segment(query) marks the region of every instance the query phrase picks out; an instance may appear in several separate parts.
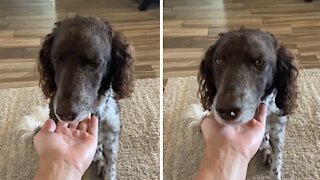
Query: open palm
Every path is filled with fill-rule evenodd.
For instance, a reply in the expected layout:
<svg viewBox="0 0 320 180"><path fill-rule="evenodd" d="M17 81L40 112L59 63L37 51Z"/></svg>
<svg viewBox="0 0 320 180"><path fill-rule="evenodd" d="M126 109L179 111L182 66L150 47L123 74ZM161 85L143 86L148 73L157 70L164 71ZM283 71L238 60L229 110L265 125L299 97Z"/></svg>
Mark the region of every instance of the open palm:
<svg viewBox="0 0 320 180"><path fill-rule="evenodd" d="M84 172L90 165L96 150L97 144L97 127L98 121L96 117L92 117L89 121L84 121L79 124L75 123L70 124L60 121L56 125L52 119L48 120L34 138L34 145L40 159L47 162L53 162L51 161L61 160L75 167L79 170Z"/></svg>
<svg viewBox="0 0 320 180"><path fill-rule="evenodd" d="M212 115L210 115L203 121L201 126L204 139L210 148L217 151L224 147L230 147L242 155L247 159L250 160L254 155L257 151L262 141L264 134L265 130L266 112L266 105L261 105L258 112L253 119L248 122L244 124L230 125L221 125L214 119Z"/></svg>

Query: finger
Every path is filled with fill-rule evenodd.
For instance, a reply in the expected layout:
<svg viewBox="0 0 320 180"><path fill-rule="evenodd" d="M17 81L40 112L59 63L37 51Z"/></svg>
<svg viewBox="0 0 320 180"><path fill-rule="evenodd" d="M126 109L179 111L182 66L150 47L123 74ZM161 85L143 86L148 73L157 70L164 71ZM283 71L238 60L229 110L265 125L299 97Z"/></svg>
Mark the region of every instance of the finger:
<svg viewBox="0 0 320 180"><path fill-rule="evenodd" d="M204 118L201 123L201 129L206 128L204 127L212 126L210 124L214 123L215 119L211 116L208 116Z"/></svg>
<svg viewBox="0 0 320 180"><path fill-rule="evenodd" d="M84 121L83 121L79 124L79 128L77 129L87 131L88 125L88 121L86 120Z"/></svg>
<svg viewBox="0 0 320 180"><path fill-rule="evenodd" d="M59 131L65 127L68 127L68 123L67 123L63 121L61 121L59 120L57 124L57 129L55 129Z"/></svg>
<svg viewBox="0 0 320 180"><path fill-rule="evenodd" d="M97 136L98 132L98 120L96 116L92 116L89 122L88 132L93 135L96 136Z"/></svg>
<svg viewBox="0 0 320 180"><path fill-rule="evenodd" d="M79 124L80 123L72 122L74 123L70 123L68 127L73 129L77 129Z"/></svg>
<svg viewBox="0 0 320 180"><path fill-rule="evenodd" d="M267 106L264 104L260 104L260 106L259 106L256 114L255 117L256 120L263 123L264 124L266 123L267 111Z"/></svg>
<svg viewBox="0 0 320 180"><path fill-rule="evenodd" d="M41 129L41 131L47 131L54 132L56 130L56 126L55 122L51 119L48 119L43 125Z"/></svg>
<svg viewBox="0 0 320 180"><path fill-rule="evenodd" d="M205 118L202 122L201 125L201 129L204 130L206 128L211 130L209 131L213 130L220 129L224 128L224 125L223 125L218 122L217 121L211 113L210 115Z"/></svg>
<svg viewBox="0 0 320 180"><path fill-rule="evenodd" d="M224 127L225 125L220 123L219 121L218 123L218 119L217 121L213 113L209 113L211 114L208 116L210 118L211 122L214 127L219 129Z"/></svg>

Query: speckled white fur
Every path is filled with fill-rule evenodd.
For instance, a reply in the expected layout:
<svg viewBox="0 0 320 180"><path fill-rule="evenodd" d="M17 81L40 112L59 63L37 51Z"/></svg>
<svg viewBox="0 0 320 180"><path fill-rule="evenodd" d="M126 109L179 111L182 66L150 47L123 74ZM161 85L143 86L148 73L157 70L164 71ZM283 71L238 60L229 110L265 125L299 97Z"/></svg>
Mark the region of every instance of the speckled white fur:
<svg viewBox="0 0 320 180"><path fill-rule="evenodd" d="M116 163L118 150L119 140L119 136L121 129L121 124L119 110L119 105L117 101L112 97L113 93L110 89L105 96L102 96L97 105L97 112L94 112L99 116L100 122L99 136L98 141L99 145L95 156L93 161L98 161L98 174L104 178L102 179L109 180L116 180Z"/></svg>

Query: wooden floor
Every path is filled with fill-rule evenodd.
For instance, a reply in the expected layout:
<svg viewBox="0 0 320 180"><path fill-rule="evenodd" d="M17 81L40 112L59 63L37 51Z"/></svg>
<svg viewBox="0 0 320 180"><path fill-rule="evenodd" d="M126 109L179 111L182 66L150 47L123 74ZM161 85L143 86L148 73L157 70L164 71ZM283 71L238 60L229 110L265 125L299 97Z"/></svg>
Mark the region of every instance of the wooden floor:
<svg viewBox="0 0 320 180"><path fill-rule="evenodd" d="M159 45L160 32L159 18L160 14L159 7L155 5L151 7L145 12L137 11L139 0L70 0L66 1L62 0L0 0L0 88L31 86L38 84L38 74L35 68L35 64L40 46L43 37L50 32L53 26L54 22L77 14L95 16L109 20L116 29L122 31L134 45L137 57L136 68L137 78L159 77L159 52L160 54Z"/></svg>
<svg viewBox="0 0 320 180"><path fill-rule="evenodd" d="M204 52L209 45L214 43L218 33L238 28L243 25L252 28L260 28L276 35L296 56L302 68L320 68L320 1L315 1L311 3L306 3L302 0L205 0L164 0L164 81L171 77L195 75L197 74L199 64Z"/></svg>
<svg viewBox="0 0 320 180"><path fill-rule="evenodd" d="M320 1L315 1L311 3L306 3L302 0L207 0L164 0L164 80L170 77L194 75L197 73L200 60L206 48L215 41L218 33L238 28L243 25L254 28L260 28L276 35L296 56L302 68L320 68ZM41 39L50 32L54 22L76 14L97 16L107 19L112 22L116 29L123 31L134 44L138 59L136 63L137 78L159 77L159 7L153 7L145 12L138 12L137 8L139 0L70 0L66 1L60 0L1 0L0 5L0 88L27 86L37 84L38 76L35 67L35 61L38 55Z"/></svg>

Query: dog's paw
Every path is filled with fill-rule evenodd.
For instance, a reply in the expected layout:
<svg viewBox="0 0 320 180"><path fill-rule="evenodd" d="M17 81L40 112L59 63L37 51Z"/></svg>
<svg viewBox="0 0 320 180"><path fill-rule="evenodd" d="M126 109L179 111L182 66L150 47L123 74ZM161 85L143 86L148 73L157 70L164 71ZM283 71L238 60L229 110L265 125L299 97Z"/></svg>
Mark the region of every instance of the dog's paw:
<svg viewBox="0 0 320 180"><path fill-rule="evenodd" d="M98 144L96 152L94 157L93 160L95 163L97 160L97 174L100 178L104 179L104 178L106 175L106 166L105 161L103 155L103 149L102 144Z"/></svg>
<svg viewBox="0 0 320 180"><path fill-rule="evenodd" d="M97 174L100 178L105 179L106 175L106 172L105 167L106 169L105 161L103 160L99 160L97 166Z"/></svg>
<svg viewBox="0 0 320 180"><path fill-rule="evenodd" d="M269 148L267 148L263 150L263 164L268 167L271 167L272 162L272 158L271 149Z"/></svg>
<svg viewBox="0 0 320 180"><path fill-rule="evenodd" d="M103 154L102 153L103 149L102 144L98 144L95 155L94 156L93 160L94 162L97 161L103 160Z"/></svg>
<svg viewBox="0 0 320 180"><path fill-rule="evenodd" d="M264 137L259 148L260 151L262 151L262 150L270 148L270 137L269 133L266 133L264 136Z"/></svg>
<svg viewBox="0 0 320 180"><path fill-rule="evenodd" d="M101 179L106 180L116 180L116 174L115 169L108 169L111 167L108 167L106 163L108 163L104 160L99 160L98 165L98 174L97 174Z"/></svg>

